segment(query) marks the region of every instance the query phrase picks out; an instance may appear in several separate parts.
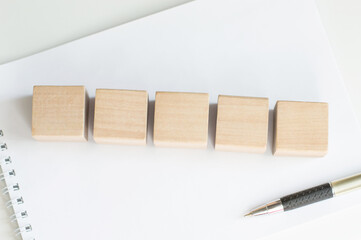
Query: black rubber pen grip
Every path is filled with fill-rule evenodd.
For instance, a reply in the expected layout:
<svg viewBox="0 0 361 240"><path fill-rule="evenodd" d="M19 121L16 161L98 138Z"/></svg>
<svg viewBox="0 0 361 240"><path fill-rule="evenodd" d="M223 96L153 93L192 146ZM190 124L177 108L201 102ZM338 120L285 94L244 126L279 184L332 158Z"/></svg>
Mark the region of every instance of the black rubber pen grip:
<svg viewBox="0 0 361 240"><path fill-rule="evenodd" d="M327 183L308 189L283 197L280 199L282 203L285 212L286 211L290 210L311 204L320 201L334 197L333 196L331 184Z"/></svg>

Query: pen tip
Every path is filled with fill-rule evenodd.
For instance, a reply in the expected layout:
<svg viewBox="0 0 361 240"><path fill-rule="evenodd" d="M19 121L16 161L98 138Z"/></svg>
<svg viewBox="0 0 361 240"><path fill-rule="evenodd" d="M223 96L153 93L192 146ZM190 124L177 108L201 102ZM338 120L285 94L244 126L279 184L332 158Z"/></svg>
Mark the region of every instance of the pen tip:
<svg viewBox="0 0 361 240"><path fill-rule="evenodd" d="M249 217L254 216L250 213L248 213L243 216L245 217Z"/></svg>

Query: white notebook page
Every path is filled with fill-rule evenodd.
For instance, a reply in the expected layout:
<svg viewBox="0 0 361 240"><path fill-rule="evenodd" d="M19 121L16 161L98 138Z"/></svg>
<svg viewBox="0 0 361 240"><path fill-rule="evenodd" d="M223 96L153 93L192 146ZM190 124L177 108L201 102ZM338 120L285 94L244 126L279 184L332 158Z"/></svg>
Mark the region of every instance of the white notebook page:
<svg viewBox="0 0 361 240"><path fill-rule="evenodd" d="M253 239L328 214L360 201L361 191L280 215L247 219L240 217L251 208L290 193L360 171L361 165L358 149L361 143L361 134L313 0L294 1L284 0L267 1L199 0L194 2L130 23L0 67L0 78L3 84L0 89L0 103L3 107L0 122L8 129L9 143L16 147L17 170L22 177L24 197L37 239ZM59 143L37 142L31 138L31 105L32 85L53 85L85 85L93 102L95 88L136 89L148 90L150 98L150 113L148 145L143 147L94 144L90 130L89 143ZM269 97L272 110L277 100L323 101L329 103L329 152L325 158L305 158L275 157L271 155L272 134L270 130L268 148L266 154L254 154L219 152L214 150L215 105L218 94ZM210 92L211 110L208 150L154 148L151 137L152 111L155 91L166 91ZM271 129L273 114L271 110L270 123Z"/></svg>

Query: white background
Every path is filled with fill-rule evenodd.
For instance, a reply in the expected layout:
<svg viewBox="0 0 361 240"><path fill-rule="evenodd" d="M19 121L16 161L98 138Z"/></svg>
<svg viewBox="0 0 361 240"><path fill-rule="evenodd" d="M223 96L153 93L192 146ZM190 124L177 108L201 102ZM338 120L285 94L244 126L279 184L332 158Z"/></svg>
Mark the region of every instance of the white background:
<svg viewBox="0 0 361 240"><path fill-rule="evenodd" d="M18 1L9 2L1 0L0 29L0 61L4 61L45 48L107 28L159 9L165 8L174 3L178 4L182 1L159 1L155 4L147 4L147 7L138 8L133 4L128 3L132 1L110 1L90 4L84 1L79 1L75 4L71 1L62 1L49 3L41 0L28 2ZM360 32L360 1L335 1L317 0L321 15L340 69L348 87L359 116L361 116L361 100L359 95L361 74L359 65L361 61ZM312 222L303 226L291 229L268 239L285 239L291 236L295 239L295 234L301 238L310 234L313 236L334 237L347 232L356 239L361 237L355 223L360 222L361 206L359 206Z"/></svg>

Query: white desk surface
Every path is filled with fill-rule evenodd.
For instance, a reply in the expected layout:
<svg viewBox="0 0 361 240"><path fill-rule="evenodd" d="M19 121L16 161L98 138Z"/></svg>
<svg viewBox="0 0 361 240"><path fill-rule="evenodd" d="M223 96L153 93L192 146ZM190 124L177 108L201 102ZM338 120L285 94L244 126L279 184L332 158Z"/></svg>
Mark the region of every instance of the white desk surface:
<svg viewBox="0 0 361 240"><path fill-rule="evenodd" d="M0 0L0 36L7 36L0 38L0 63L2 63L46 49L77 38L88 35L168 7L182 3L187 0L168 0L136 1L117 1L113 0L103 1L101 5L94 1L78 0L75 5L73 1L52 1L51 4L44 0L38 0L27 3L22 1L10 1ZM358 65L361 61L361 30L359 26L361 22L361 2L356 0L316 0L320 10L322 20L334 51L339 68L347 86L358 117L361 119L361 97L359 93L361 89L361 69ZM358 228L361 221L361 204L345 210L330 215L264 238L269 240L274 239L307 239L311 238L332 239L361 239L361 233Z"/></svg>

